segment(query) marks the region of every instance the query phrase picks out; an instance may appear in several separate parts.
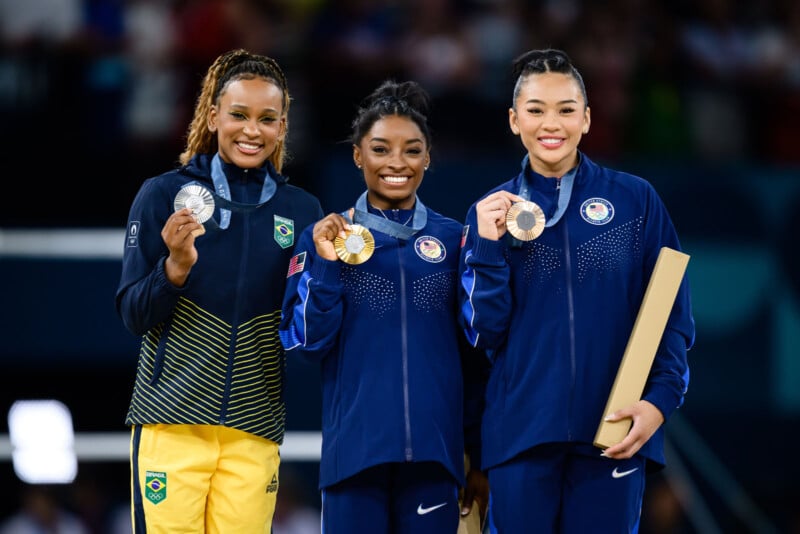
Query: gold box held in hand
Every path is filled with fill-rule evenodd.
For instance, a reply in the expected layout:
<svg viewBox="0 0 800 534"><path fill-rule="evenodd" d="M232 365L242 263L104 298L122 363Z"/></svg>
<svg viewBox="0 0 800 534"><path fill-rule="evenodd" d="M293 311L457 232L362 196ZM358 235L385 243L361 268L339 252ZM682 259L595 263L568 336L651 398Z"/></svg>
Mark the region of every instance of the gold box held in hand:
<svg viewBox="0 0 800 534"><path fill-rule="evenodd" d="M594 445L602 449L612 446L622 441L629 431L632 423L630 419L611 422L603 419L617 410L631 405L640 400L648 376L687 266L689 259L688 255L664 246L660 252L654 267L629 339L600 423L594 439Z"/></svg>

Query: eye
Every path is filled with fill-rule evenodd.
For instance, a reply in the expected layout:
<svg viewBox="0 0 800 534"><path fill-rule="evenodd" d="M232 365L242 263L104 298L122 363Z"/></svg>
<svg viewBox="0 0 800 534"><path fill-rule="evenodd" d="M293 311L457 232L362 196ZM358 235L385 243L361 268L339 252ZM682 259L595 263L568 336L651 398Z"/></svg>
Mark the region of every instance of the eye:
<svg viewBox="0 0 800 534"><path fill-rule="evenodd" d="M244 120L246 119L245 115L241 112L236 111L233 111L229 112L229 115L235 119L240 120Z"/></svg>
<svg viewBox="0 0 800 534"><path fill-rule="evenodd" d="M260 121L264 123L269 124L276 122L279 118L272 116L265 116L260 119Z"/></svg>
<svg viewBox="0 0 800 534"><path fill-rule="evenodd" d="M543 114L543 110L541 108L537 107L532 107L534 108L529 108L526 110L529 114L537 116Z"/></svg>
<svg viewBox="0 0 800 534"><path fill-rule="evenodd" d="M414 155L418 155L422 153L422 149L420 148L409 148L407 151L408 154Z"/></svg>
<svg viewBox="0 0 800 534"><path fill-rule="evenodd" d="M565 107L561 109L560 112L563 115L567 115L571 114L575 112L575 108L571 107Z"/></svg>
<svg viewBox="0 0 800 534"><path fill-rule="evenodd" d="M380 154L384 154L388 152L388 150L385 146L377 145L378 146L373 146L371 149L373 153Z"/></svg>

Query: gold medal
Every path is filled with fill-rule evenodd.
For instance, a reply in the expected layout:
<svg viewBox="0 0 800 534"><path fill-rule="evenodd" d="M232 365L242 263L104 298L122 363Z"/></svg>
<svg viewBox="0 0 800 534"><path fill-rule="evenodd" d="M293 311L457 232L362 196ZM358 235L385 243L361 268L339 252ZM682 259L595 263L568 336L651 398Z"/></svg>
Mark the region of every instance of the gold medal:
<svg viewBox="0 0 800 534"><path fill-rule="evenodd" d="M175 211L182 209L187 207L191 209L196 221L202 224L210 219L213 214L215 207L214 199L209 190L199 185L193 184L189 184L179 190L174 200L174 207ZM192 232L196 237L205 233L204 227L203 227Z"/></svg>
<svg viewBox="0 0 800 534"><path fill-rule="evenodd" d="M522 201L513 204L506 214L506 226L511 235L522 241L530 241L535 239L540 236L545 227L545 217L542 209L536 204L530 201Z"/></svg>
<svg viewBox="0 0 800 534"><path fill-rule="evenodd" d="M354 265L363 263L369 259L374 251L375 245L374 237L367 228L357 224L351 224L349 230L346 230L346 237L337 236L334 240L334 244L335 250L339 258L346 263Z"/></svg>

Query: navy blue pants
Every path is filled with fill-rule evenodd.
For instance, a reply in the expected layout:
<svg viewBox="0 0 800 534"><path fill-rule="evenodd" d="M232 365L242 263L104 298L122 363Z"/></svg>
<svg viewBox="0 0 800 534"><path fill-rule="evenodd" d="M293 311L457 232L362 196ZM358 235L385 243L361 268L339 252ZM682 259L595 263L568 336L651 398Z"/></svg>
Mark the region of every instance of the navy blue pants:
<svg viewBox="0 0 800 534"><path fill-rule="evenodd" d="M458 499L458 483L440 464L432 462L416 463L394 463L378 465L363 471L322 491L322 534L347 534L358 533L383 534L431 534L456 533L460 514Z"/></svg>
<svg viewBox="0 0 800 534"><path fill-rule="evenodd" d="M645 481L645 459L639 455L627 460L616 460L602 457L600 449L588 444L555 443L537 446L498 466L488 470L490 488L489 529L492 534L584 534L588 533L633 534L638 532Z"/></svg>

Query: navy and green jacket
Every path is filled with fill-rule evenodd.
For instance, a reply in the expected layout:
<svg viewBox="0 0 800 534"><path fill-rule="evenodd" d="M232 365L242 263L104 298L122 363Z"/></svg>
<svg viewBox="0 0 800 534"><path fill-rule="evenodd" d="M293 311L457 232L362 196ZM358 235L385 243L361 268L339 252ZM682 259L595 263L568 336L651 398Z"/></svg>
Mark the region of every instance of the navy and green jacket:
<svg viewBox="0 0 800 534"><path fill-rule="evenodd" d="M220 202L215 202L216 208L212 220L205 223L206 233L195 239L198 258L184 287L173 286L165 276L164 263L169 253L160 233L167 219L174 210L174 197L183 186L194 181L214 192L211 176L211 155L197 155L186 165L144 181L130 208L121 277L115 300L117 310L128 330L142 338L135 383L126 424L192 424L225 425L282 443L285 424L283 385L286 359L277 333L288 264L293 253L297 234L324 214L317 198L290 184L267 162L262 168L249 170L223 163L221 167L227 179L232 205L229 228L222 230L213 221L220 221ZM266 173L277 183L273 196L257 208Z"/></svg>

